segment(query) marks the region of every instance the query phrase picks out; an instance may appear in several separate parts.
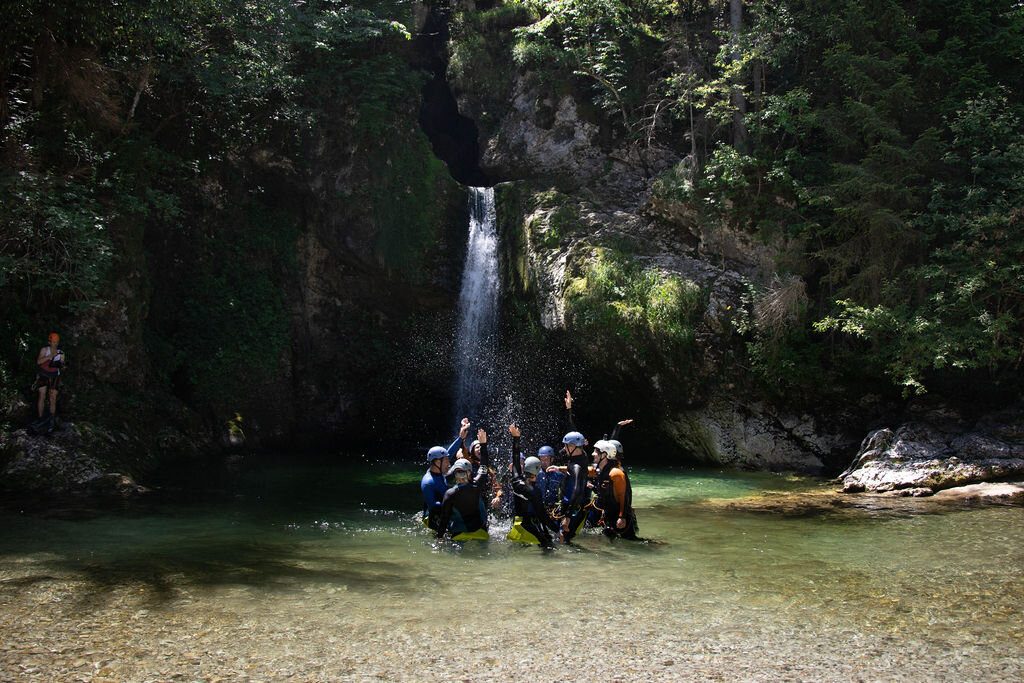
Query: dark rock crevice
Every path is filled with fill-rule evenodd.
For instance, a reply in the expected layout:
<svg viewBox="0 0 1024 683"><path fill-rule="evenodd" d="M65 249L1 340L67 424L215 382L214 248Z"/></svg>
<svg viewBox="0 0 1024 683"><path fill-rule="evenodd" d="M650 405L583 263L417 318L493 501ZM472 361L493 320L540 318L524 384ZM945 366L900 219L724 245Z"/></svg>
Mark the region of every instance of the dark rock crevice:
<svg viewBox="0 0 1024 683"><path fill-rule="evenodd" d="M414 65L430 74L430 79L422 89L422 102L419 115L419 124L431 142L434 154L446 164L452 176L457 182L471 186L489 186L494 183L480 167L480 151L478 130L475 121L461 114L447 79L447 65L446 45L450 35L449 31L450 7L432 7L414 43Z"/></svg>

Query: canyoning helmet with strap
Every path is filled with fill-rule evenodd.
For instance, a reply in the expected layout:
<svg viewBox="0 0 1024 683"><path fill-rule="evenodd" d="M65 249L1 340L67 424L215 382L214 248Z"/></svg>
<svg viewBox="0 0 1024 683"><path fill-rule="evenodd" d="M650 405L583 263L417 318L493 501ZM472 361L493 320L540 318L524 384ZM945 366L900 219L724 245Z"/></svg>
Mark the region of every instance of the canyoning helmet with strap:
<svg viewBox="0 0 1024 683"><path fill-rule="evenodd" d="M467 457L475 459L479 459L479 457L475 451L476 447L482 443L478 440L474 440L470 445L469 452L467 455Z"/></svg>
<svg viewBox="0 0 1024 683"><path fill-rule="evenodd" d="M470 473L472 472L472 463L468 460L464 458L459 458L450 468L445 476L451 476L460 471Z"/></svg>
<svg viewBox="0 0 1024 683"><path fill-rule="evenodd" d="M617 451L614 445L610 441L601 439L594 443L594 449L600 451L607 459L617 459Z"/></svg>
<svg viewBox="0 0 1024 683"><path fill-rule="evenodd" d="M523 470L526 474L535 476L539 474L541 470L541 463L539 458L535 456L531 456L525 459L523 466Z"/></svg>
<svg viewBox="0 0 1024 683"><path fill-rule="evenodd" d="M538 457L548 456L550 457L554 457L555 453L554 449L550 446L545 446L539 447L538 453Z"/></svg>
<svg viewBox="0 0 1024 683"><path fill-rule="evenodd" d="M436 446L429 449L427 457L427 462L429 463L435 460L440 460L449 455L447 451L444 447Z"/></svg>
<svg viewBox="0 0 1024 683"><path fill-rule="evenodd" d="M586 442L585 438L579 431L572 431L565 434L561 443L568 445L583 447Z"/></svg>
<svg viewBox="0 0 1024 683"><path fill-rule="evenodd" d="M620 441L613 439L608 441L615 447L618 456L620 457L624 455L624 451L623 446Z"/></svg>

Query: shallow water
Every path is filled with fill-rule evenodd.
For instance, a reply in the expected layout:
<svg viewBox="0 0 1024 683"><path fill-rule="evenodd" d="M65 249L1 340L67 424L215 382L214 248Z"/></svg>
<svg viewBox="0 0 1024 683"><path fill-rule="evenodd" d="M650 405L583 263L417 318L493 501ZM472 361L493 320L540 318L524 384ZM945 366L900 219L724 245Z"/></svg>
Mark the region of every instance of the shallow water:
<svg viewBox="0 0 1024 683"><path fill-rule="evenodd" d="M115 514L70 511L60 517L0 512L0 680L363 680L367 679L580 680L1021 680L1024 675L1024 515L1015 507L943 507L926 501L835 498L822 483L778 474L636 468L631 474L641 534L658 544L612 543L594 532L550 553L504 542L507 523L494 521L490 543L437 544L417 521L418 472L408 468L260 463L233 473L219 492Z"/></svg>

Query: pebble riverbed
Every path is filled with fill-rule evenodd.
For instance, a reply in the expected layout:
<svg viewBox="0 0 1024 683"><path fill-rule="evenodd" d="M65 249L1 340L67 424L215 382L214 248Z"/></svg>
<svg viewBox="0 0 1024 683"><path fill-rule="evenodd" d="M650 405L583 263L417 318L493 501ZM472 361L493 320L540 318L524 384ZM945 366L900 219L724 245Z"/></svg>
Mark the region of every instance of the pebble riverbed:
<svg viewBox="0 0 1024 683"><path fill-rule="evenodd" d="M8 515L0 548L0 681L462 681L1024 681L1024 533L1020 508L997 507L949 511L919 508L901 500L896 510L827 512L743 511L743 504L674 503L670 483L650 481L640 531L665 542L661 545L613 544L598 535L584 535L577 546L546 554L497 540L461 549L435 545L408 515L369 510L333 521L292 522L216 509L212 514L52 523Z"/></svg>

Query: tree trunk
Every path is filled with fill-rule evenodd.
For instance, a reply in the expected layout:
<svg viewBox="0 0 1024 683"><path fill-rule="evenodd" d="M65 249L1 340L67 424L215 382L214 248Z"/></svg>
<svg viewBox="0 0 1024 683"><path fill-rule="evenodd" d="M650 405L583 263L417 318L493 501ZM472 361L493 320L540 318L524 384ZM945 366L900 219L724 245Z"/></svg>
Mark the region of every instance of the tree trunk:
<svg viewBox="0 0 1024 683"><path fill-rule="evenodd" d="M738 85L732 90L732 99L734 110L733 143L735 150L742 152L746 151L747 135L744 120L746 112L746 101L742 91ZM743 0L730 0L730 22L733 45L732 58L734 62L739 61L741 57L739 49L740 32L742 25ZM744 79L738 79L739 83Z"/></svg>

